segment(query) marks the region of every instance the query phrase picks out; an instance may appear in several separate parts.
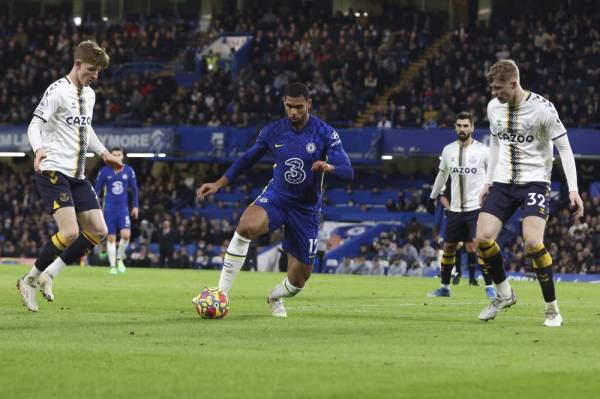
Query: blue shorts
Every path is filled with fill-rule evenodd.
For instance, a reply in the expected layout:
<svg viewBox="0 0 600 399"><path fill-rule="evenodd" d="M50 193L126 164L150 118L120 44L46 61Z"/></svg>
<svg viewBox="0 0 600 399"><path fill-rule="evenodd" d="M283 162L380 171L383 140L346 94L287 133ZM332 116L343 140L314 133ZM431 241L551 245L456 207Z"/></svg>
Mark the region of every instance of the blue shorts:
<svg viewBox="0 0 600 399"><path fill-rule="evenodd" d="M269 230L272 231L284 225L284 237L282 245L283 250L297 259L301 262L308 265L313 265L317 250L317 239L320 223L320 211L309 211L286 204L284 205L276 199L273 193L267 191L258 196L253 204L261 207L266 211L269 221Z"/></svg>
<svg viewBox="0 0 600 399"><path fill-rule="evenodd" d="M94 209L100 209L98 198L90 182L86 179L77 179L69 177L59 172L51 171L44 171L35 175L36 185L41 198L48 212L52 214L58 209L66 207L74 207L76 213L87 211Z"/></svg>
<svg viewBox="0 0 600 399"><path fill-rule="evenodd" d="M548 184L544 182L534 182L523 184L507 184L494 182L487 197L484 202L481 211L495 216L504 223L508 221L519 207L522 209L522 217L535 216L548 220L549 199L550 189Z"/></svg>
<svg viewBox="0 0 600 399"><path fill-rule="evenodd" d="M129 212L128 207L121 207L117 208L106 208L104 211L104 216L105 220L108 230L108 235L115 235L119 231L123 229L130 229L131 227Z"/></svg>

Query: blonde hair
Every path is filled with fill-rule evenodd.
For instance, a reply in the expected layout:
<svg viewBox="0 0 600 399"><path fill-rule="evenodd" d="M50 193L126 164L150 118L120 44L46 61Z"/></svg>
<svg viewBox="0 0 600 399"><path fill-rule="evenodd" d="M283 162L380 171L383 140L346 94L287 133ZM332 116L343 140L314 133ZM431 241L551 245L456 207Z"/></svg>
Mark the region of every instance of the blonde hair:
<svg viewBox="0 0 600 399"><path fill-rule="evenodd" d="M487 76L489 84L494 81L505 82L512 78L516 78L517 82L520 80L519 74L519 70L516 64L513 60L508 59L504 59L495 63L489 70Z"/></svg>
<svg viewBox="0 0 600 399"><path fill-rule="evenodd" d="M81 62L88 63L98 68L104 69L108 67L109 63L109 57L104 49L98 46L96 42L89 40L87 40L80 43L75 50L74 55L74 60L80 60Z"/></svg>

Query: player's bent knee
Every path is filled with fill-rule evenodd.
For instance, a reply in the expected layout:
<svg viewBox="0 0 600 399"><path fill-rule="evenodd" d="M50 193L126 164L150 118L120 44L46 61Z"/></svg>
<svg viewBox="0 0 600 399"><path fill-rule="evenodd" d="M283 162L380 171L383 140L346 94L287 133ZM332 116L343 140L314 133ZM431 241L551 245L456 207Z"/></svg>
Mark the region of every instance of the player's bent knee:
<svg viewBox="0 0 600 399"><path fill-rule="evenodd" d="M120 235L121 239L129 240L130 238L130 231L128 230L123 230Z"/></svg>
<svg viewBox="0 0 600 399"><path fill-rule="evenodd" d="M525 240L524 244L526 249L530 249L537 248L541 245L543 246L543 242L536 239L525 239L524 242Z"/></svg>
<svg viewBox="0 0 600 399"><path fill-rule="evenodd" d="M108 235L108 231L106 226L102 226L96 226L92 229L84 231L87 234L91 237L93 237L93 241L98 243L104 240Z"/></svg>
<svg viewBox="0 0 600 399"><path fill-rule="evenodd" d="M304 288L305 285L307 281L310 276L295 276L293 277L288 277L288 281L295 287L300 288Z"/></svg>
<svg viewBox="0 0 600 399"><path fill-rule="evenodd" d="M106 226L104 226L97 230L96 234L101 241L105 239L108 235L108 231Z"/></svg>
<svg viewBox="0 0 600 399"><path fill-rule="evenodd" d="M488 242L495 241L495 237L492 235L485 232L480 232L478 231L476 236L475 243L477 245Z"/></svg>
<svg viewBox="0 0 600 399"><path fill-rule="evenodd" d="M260 233L260 229L259 226L257 226L250 224L246 223L244 224L240 224L236 230L237 233L243 237L248 239L253 240L259 237Z"/></svg>
<svg viewBox="0 0 600 399"><path fill-rule="evenodd" d="M79 230L80 229L76 226L72 228L60 230L61 236L66 241L65 245L69 245L77 239L80 233Z"/></svg>

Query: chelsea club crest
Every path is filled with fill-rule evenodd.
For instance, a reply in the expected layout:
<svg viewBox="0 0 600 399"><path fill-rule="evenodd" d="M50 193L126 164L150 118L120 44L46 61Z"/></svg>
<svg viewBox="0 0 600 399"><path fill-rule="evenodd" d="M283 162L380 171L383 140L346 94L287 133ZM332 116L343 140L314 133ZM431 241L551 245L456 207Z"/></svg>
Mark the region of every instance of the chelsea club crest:
<svg viewBox="0 0 600 399"><path fill-rule="evenodd" d="M316 150L316 144L311 142L306 145L306 151L311 154L315 152Z"/></svg>

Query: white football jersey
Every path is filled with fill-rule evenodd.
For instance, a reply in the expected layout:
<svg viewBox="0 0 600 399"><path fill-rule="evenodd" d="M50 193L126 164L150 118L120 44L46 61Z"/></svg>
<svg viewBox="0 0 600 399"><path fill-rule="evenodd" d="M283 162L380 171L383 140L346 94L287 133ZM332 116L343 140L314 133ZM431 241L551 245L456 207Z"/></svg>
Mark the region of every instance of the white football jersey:
<svg viewBox="0 0 600 399"><path fill-rule="evenodd" d="M454 212L465 212L480 209L479 196L486 179L486 175L488 154L488 147L475 139L471 144L466 147L461 146L457 140L445 146L442 153L439 167L441 171L449 174L451 179L451 202L450 210Z"/></svg>
<svg viewBox="0 0 600 399"><path fill-rule="evenodd" d="M41 163L40 170L57 171L74 178L84 179L86 156L90 141L90 132L94 135L91 125L95 100L95 92L89 87L79 88L70 82L69 77L64 77L51 84L48 88L34 112L34 116L42 119L45 123L42 130L42 143L46 156ZM99 149L93 148L96 152Z"/></svg>
<svg viewBox="0 0 600 399"><path fill-rule="evenodd" d="M499 147L498 162L494 171L493 181L511 184L522 184L530 182L550 182L553 159L553 140L565 135L566 131L552 103L541 96L531 92L526 92L525 98L520 104L512 105L508 103L502 104L495 98L489 102L487 111L491 134L499 139Z"/></svg>

